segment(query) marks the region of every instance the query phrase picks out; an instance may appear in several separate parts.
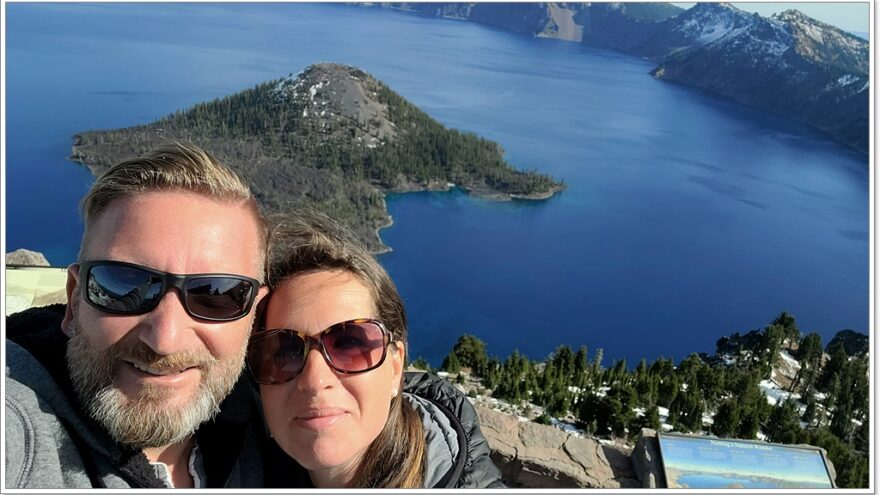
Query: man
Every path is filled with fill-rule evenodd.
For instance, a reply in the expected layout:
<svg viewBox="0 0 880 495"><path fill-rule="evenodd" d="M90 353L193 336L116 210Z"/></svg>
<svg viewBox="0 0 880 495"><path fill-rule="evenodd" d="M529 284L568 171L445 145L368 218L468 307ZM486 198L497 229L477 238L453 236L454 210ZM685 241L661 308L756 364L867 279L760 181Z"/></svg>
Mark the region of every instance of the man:
<svg viewBox="0 0 880 495"><path fill-rule="evenodd" d="M77 263L68 267L67 304L62 318L37 321L37 317L8 319L6 398L6 488L183 487L259 486L262 479L259 456L248 451L256 445L249 429L259 424L248 381L240 378L256 305L268 291L263 284L268 229L249 189L236 174L193 145L176 144L116 165L100 176L82 203L85 230Z"/></svg>

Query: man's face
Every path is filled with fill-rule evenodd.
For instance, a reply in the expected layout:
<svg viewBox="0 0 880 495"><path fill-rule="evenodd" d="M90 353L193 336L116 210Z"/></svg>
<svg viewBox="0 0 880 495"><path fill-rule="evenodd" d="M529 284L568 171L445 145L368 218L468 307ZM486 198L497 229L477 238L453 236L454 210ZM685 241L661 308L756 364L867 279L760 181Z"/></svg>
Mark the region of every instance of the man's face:
<svg viewBox="0 0 880 495"><path fill-rule="evenodd" d="M214 414L239 377L255 312L235 321L217 322L195 319L187 314L177 289L170 289L153 310L143 315L115 315L104 312L82 301L78 267L74 265L68 272L68 308L62 327L71 340L68 346L68 367L79 396L89 413L104 426L118 442L140 448L165 446L181 441ZM83 259L124 261L175 274L226 273L261 279L261 257L258 228L252 213L242 205L217 201L186 192L156 192L114 202L93 223L88 241L83 250ZM267 292L261 288L253 307Z"/></svg>

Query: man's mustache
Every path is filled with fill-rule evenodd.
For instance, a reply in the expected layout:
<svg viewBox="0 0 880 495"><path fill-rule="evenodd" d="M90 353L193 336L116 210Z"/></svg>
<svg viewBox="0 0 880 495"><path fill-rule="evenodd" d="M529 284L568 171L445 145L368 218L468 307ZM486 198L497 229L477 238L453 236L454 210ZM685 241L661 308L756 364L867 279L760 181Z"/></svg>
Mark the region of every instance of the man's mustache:
<svg viewBox="0 0 880 495"><path fill-rule="evenodd" d="M167 355L159 354L142 342L138 341L136 345L121 345L122 342L112 347L120 346L114 353L117 359L130 362L160 371L176 371L194 367L204 367L214 365L218 360L207 352L185 351Z"/></svg>

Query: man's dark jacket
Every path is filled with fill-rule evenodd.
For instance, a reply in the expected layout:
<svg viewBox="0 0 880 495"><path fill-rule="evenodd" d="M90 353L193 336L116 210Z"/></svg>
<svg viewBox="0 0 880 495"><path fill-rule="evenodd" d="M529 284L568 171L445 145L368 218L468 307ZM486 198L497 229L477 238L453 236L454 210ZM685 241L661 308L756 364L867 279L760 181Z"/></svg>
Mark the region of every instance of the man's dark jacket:
<svg viewBox="0 0 880 495"><path fill-rule="evenodd" d="M113 441L104 428L93 421L83 411L72 387L66 365L65 355L68 339L59 328L65 309L64 304L42 308L35 308L9 316L6 321L6 414L5 435L6 473L5 488L160 488L165 486L141 451L122 446ZM205 472L204 488L241 487L259 487L263 486L262 465L257 447L257 434L262 434L263 428L255 393L247 378L243 376L221 406L221 411L214 420L202 425L196 434Z"/></svg>

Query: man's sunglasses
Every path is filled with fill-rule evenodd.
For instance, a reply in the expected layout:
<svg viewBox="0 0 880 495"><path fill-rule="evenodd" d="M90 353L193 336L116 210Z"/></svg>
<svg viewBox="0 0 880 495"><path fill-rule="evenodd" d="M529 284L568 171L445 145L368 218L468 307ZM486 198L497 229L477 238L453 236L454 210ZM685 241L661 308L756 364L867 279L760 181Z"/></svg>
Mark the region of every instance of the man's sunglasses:
<svg viewBox="0 0 880 495"><path fill-rule="evenodd" d="M313 338L300 332L288 329L272 329L256 333L251 337L247 354L248 369L256 382L265 385L277 384L287 382L298 376L303 370L311 345L317 346L329 366L339 373L352 374L367 372L380 366L386 358L388 344L394 341L391 334L380 321L373 319L357 319L334 324Z"/></svg>
<svg viewBox="0 0 880 495"><path fill-rule="evenodd" d="M82 262L79 269L83 298L91 305L104 312L122 315L135 315L147 313L157 306L169 289L176 288L180 291L183 306L189 315L195 318L212 321L230 321L240 319L249 313L260 285L258 280L239 275L210 273L204 274L181 275L164 272L136 264L117 261L98 260Z"/></svg>

